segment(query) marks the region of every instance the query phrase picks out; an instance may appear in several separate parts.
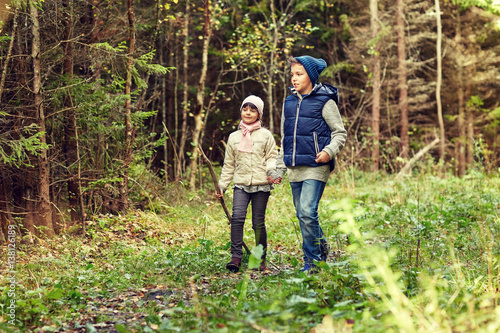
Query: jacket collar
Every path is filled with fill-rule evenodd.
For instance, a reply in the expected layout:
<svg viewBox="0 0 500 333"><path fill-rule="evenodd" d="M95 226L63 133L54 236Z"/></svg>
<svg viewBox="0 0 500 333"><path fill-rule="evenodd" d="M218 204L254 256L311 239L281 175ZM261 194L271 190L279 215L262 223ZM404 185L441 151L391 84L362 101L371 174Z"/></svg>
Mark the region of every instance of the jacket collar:
<svg viewBox="0 0 500 333"><path fill-rule="evenodd" d="M294 87L289 87L291 94L298 98L302 99L313 94L313 93L319 95L326 95L328 96L335 101L336 104L338 104L338 89L330 84L316 83L316 85L314 86L312 91L307 95L303 96L296 91Z"/></svg>
<svg viewBox="0 0 500 333"><path fill-rule="evenodd" d="M308 94L304 96L303 96L296 91L294 87L289 87L290 92L295 96L299 97L301 99L307 96L308 96L320 88L320 87L324 85L321 83L316 83L311 92Z"/></svg>

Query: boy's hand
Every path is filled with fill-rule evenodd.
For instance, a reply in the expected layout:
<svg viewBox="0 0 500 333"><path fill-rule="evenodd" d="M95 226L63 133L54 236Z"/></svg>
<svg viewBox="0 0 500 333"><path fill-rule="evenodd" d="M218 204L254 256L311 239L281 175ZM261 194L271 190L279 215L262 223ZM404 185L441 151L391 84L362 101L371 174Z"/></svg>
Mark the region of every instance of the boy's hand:
<svg viewBox="0 0 500 333"><path fill-rule="evenodd" d="M315 161L317 163L328 163L330 160L329 154L324 151L321 151L321 152L317 154Z"/></svg>

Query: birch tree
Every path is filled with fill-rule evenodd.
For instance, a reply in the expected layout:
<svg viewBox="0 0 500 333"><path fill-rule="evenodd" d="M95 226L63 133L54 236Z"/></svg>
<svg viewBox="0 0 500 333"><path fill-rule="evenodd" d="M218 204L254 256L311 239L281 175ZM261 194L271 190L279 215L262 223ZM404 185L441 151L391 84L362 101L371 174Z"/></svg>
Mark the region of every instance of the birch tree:
<svg viewBox="0 0 500 333"><path fill-rule="evenodd" d="M445 131L443 115L442 106L441 96L442 76L442 28L441 17L440 0L435 0L436 20L437 31L436 46L437 75L436 84L436 94L437 112L439 124L440 134L440 158L443 162L445 158Z"/></svg>
<svg viewBox="0 0 500 333"><path fill-rule="evenodd" d="M131 100L132 74L134 63L134 57L136 38L133 0L128 0L127 5L128 29L129 34L128 39L128 55L126 69L125 96L126 96L124 122L125 120L125 148L123 158L123 167L122 175L123 179L120 184L120 209L125 210L129 208L128 197L128 177L129 169L132 158L132 153L134 141L134 130L131 117L132 113L132 104Z"/></svg>
<svg viewBox="0 0 500 333"><path fill-rule="evenodd" d="M406 63L405 31L405 9L403 0L397 0L396 19L397 41L398 65L398 78L399 102L398 104L401 117L400 124L401 122L401 129L400 133L401 145L400 156L404 158L409 158L409 140L408 99L407 72Z"/></svg>
<svg viewBox="0 0 500 333"><path fill-rule="evenodd" d="M195 190L196 180L196 176L198 165L198 147L200 138L204 123L206 113L204 101L205 97L205 83L207 74L208 60L208 51L210 43L210 39L212 34L210 7L210 0L204 0L204 7L205 12L204 17L204 31L203 38L202 61L202 66L198 86L196 98L197 103L196 107L198 111L196 113L194 117L195 123L195 127L193 133L191 158L190 167L190 186L191 190Z"/></svg>
<svg viewBox="0 0 500 333"><path fill-rule="evenodd" d="M184 39L183 52L183 88L182 111L182 122L180 134L179 150L177 156L177 166L176 175L180 177L183 172L183 166L185 159L184 155L187 138L188 116L190 105L188 98L189 84L188 78L189 60L189 48L190 44L189 27L191 19L190 10L191 12L190 0L186 0L183 35Z"/></svg>
<svg viewBox="0 0 500 333"><path fill-rule="evenodd" d="M372 46L372 71L373 75L372 80L373 91L372 100L372 128L373 136L372 159L372 167L374 172L379 170L380 140L380 89L381 85L380 72L380 58L378 38L379 29L378 16L378 0L370 0L369 6L370 10L371 34L372 38L371 42Z"/></svg>

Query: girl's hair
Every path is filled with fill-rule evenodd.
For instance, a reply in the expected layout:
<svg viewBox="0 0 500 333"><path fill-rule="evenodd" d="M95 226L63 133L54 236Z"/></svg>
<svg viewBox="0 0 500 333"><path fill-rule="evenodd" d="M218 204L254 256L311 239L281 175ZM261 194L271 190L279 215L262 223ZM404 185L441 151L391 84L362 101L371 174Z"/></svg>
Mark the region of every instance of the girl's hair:
<svg viewBox="0 0 500 333"><path fill-rule="evenodd" d="M253 110L258 111L257 105L256 107L253 103L250 102L245 103L241 108L242 109L243 109L248 106L249 107Z"/></svg>

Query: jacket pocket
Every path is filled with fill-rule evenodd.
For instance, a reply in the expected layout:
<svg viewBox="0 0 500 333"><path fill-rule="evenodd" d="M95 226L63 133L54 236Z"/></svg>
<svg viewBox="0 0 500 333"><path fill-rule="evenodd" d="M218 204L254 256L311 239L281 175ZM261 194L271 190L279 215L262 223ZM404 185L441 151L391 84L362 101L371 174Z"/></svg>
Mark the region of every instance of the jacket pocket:
<svg viewBox="0 0 500 333"><path fill-rule="evenodd" d="M320 151L319 152L319 147L317 133L315 132L313 132L313 136L315 149L316 155L318 155Z"/></svg>

